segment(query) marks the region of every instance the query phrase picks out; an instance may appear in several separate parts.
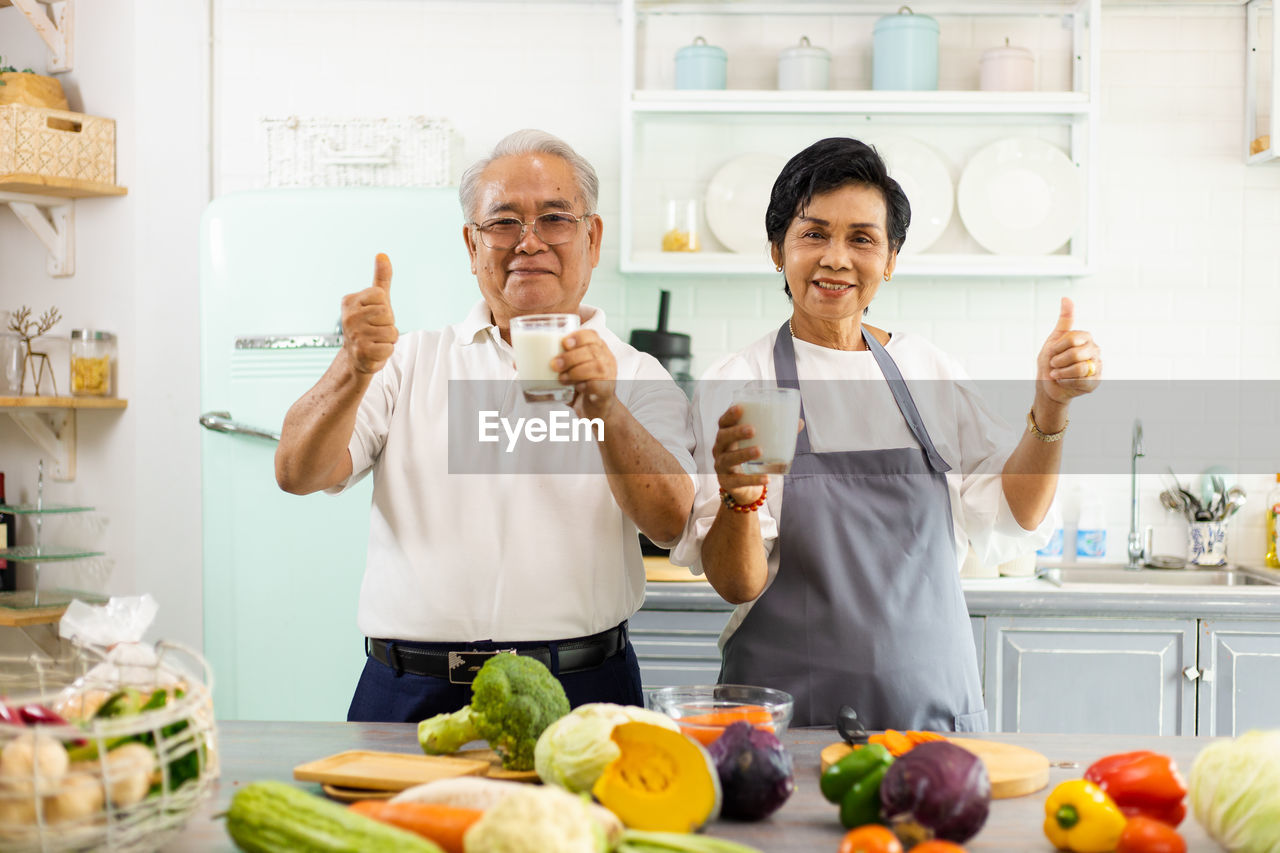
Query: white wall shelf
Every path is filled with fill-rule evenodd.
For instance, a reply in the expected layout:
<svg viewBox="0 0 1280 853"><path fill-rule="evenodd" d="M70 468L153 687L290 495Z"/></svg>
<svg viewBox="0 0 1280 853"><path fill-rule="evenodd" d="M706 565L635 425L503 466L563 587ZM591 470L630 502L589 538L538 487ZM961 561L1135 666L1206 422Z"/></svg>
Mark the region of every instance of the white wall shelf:
<svg viewBox="0 0 1280 853"><path fill-rule="evenodd" d="M26 18L50 50L47 70L51 73L69 72L74 68L74 0L0 0L0 7L16 6Z"/></svg>
<svg viewBox="0 0 1280 853"><path fill-rule="evenodd" d="M1280 51L1280 29L1274 20L1272 0L1246 0L1246 74L1244 154L1247 165L1258 165L1275 161L1280 155L1280 140L1275 132L1276 119L1280 114L1280 86L1276 85L1276 64ZM1267 119L1271 127L1265 132L1259 121L1260 91L1264 83L1269 90ZM1270 40L1264 39L1261 24L1263 20L1270 24ZM1268 52L1266 67L1260 67L1263 63L1260 53ZM1255 140L1262 144L1255 147Z"/></svg>
<svg viewBox="0 0 1280 853"><path fill-rule="evenodd" d="M790 139L849 133L873 141L876 134L902 133L935 142L941 129L953 133L953 150L944 152L946 141L935 145L959 164L979 146L1002 136L1038 135L1063 148L1082 174L1085 211L1065 250L1036 257L995 255L982 249L953 221L955 237L929 250L900 257L895 275L905 277L1008 278L1077 277L1092 273L1097 242L1098 175L1096 164L1099 91L1101 0L921 0L910 5L915 12L964 22L975 16L1042 19L1046 32L1065 31L1052 45L1062 58L1057 85L1031 92L830 90L786 91L755 88L716 90L673 90L662 71L675 49L669 43L673 16L689 16L678 24L717 43L710 29L739 34L771 30L770 20L796 28L792 18L814 15L813 26L831 26L832 20L853 17L856 28L870 33L878 16L897 13L900 3L875 0L819 0L781 4L742 0L731 2L682 2L678 0L622 0L622 114L620 268L625 273L677 275L777 275L763 251L759 257L717 250L720 241L705 241L703 252L659 252L662 231L655 224L659 196L699 199L717 164L739 153L759 152L788 157L798 149ZM753 36L726 36L731 68L745 43L749 62L761 62L762 46L734 40ZM666 183L690 188L687 193L658 190ZM759 16L762 21L744 22L744 16Z"/></svg>
<svg viewBox="0 0 1280 853"><path fill-rule="evenodd" d="M1088 274L1089 270L1081 260L1070 255L1012 256L925 253L901 257L895 268L894 277L942 277L975 278L1035 277L1073 277ZM637 251L621 261L622 272L645 274L679 274L762 275L774 277L779 275L762 251L760 257L730 252L697 252L691 253L648 251Z"/></svg>
<svg viewBox="0 0 1280 853"><path fill-rule="evenodd" d="M774 114L801 113L868 115L961 115L978 116L995 115L1058 116L1064 119L1089 114L1091 104L1088 94L1074 92L872 91L682 90L640 90L632 93L632 112L637 113L705 113Z"/></svg>

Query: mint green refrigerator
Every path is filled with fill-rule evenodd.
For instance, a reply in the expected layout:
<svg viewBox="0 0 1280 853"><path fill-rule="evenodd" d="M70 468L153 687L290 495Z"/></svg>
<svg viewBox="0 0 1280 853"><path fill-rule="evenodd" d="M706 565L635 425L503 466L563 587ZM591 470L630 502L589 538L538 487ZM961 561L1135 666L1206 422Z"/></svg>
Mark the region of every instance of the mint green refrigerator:
<svg viewBox="0 0 1280 853"><path fill-rule="evenodd" d="M276 485L273 466L276 436L288 407L323 374L337 350L341 297L371 284L374 254L386 251L393 263L392 304L400 331L439 327L460 320L480 296L466 254L456 188L345 188L268 190L231 194L214 200L206 210L201 227L201 349L204 652L213 668L215 709L220 719L291 720L342 720L364 659L363 638L356 626L357 598L365 562L372 478L342 496L284 494Z"/></svg>

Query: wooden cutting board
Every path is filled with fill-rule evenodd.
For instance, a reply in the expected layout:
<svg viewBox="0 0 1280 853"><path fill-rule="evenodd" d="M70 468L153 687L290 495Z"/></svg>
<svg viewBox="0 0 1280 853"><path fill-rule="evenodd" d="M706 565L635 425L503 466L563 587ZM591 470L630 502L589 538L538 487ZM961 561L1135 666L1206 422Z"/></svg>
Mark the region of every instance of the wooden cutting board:
<svg viewBox="0 0 1280 853"><path fill-rule="evenodd" d="M481 748L475 749L462 750L453 754L456 757L471 760L484 761L488 766L486 775L491 778L512 781L535 783L541 783L535 770L523 771L506 770L502 766L501 759L496 752L491 749Z"/></svg>
<svg viewBox="0 0 1280 853"><path fill-rule="evenodd" d="M379 791L366 789L350 788L322 783L321 788L325 795L332 799L345 803L351 803L366 800L386 800L396 795L397 791Z"/></svg>
<svg viewBox="0 0 1280 853"><path fill-rule="evenodd" d="M293 772L294 778L300 781L320 782L344 788L389 791L398 791L434 780L468 775L485 776L490 766L489 762L449 756L435 756L361 750L351 750L296 766Z"/></svg>
<svg viewBox="0 0 1280 853"><path fill-rule="evenodd" d="M947 738L950 742L973 753L984 761L991 784L991 794L993 799L1013 798L1033 793L1047 786L1049 778L1049 761L1044 755L1021 746L994 741L964 738ZM820 751L822 771L852 751L851 747L843 742L828 745Z"/></svg>

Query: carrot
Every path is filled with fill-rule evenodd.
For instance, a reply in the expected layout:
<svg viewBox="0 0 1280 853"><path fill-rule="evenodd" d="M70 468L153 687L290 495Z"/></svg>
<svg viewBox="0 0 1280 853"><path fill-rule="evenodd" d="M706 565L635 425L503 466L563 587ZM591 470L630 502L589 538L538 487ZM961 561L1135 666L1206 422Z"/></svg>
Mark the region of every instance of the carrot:
<svg viewBox="0 0 1280 853"><path fill-rule="evenodd" d="M682 717L676 720L683 733L705 745L709 745L717 739L726 727L737 721L747 721L757 728L773 732L772 714L766 707L755 705L742 705L734 707L718 709L707 713Z"/></svg>
<svg viewBox="0 0 1280 853"><path fill-rule="evenodd" d="M351 804L350 810L375 820L407 830L438 844L448 853L464 853L463 837L467 829L483 815L482 810L428 803L404 802L395 803L376 800L364 800Z"/></svg>
<svg viewBox="0 0 1280 853"><path fill-rule="evenodd" d="M914 745L916 745L927 742L946 740L946 737L936 732L922 731L910 731L906 733Z"/></svg>
<svg viewBox="0 0 1280 853"><path fill-rule="evenodd" d="M890 729L883 733L870 735L869 742L882 745L896 758L908 752L918 744L933 741L946 740L945 736L934 732L918 731L911 731L901 732Z"/></svg>

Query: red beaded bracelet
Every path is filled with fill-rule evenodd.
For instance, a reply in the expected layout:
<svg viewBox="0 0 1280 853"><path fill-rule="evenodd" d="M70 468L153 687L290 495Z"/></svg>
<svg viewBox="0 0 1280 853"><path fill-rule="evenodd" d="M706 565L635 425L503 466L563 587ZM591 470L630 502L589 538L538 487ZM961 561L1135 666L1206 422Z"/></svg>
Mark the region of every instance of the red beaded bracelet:
<svg viewBox="0 0 1280 853"><path fill-rule="evenodd" d="M729 493L724 489L720 487L720 497L725 506L735 512L743 513L754 512L758 510L765 502L767 494L767 483L762 488L762 492L758 499L749 504L743 505L737 504Z"/></svg>

